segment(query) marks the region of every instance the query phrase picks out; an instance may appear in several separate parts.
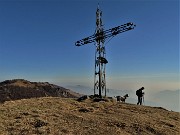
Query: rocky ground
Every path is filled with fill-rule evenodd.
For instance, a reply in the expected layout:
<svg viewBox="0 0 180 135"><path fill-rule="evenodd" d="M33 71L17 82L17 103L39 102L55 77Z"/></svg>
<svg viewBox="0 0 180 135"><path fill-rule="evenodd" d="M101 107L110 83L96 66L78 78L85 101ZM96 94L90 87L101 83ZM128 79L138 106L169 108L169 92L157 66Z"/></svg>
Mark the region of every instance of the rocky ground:
<svg viewBox="0 0 180 135"><path fill-rule="evenodd" d="M25 99L13 101L7 101L0 105L0 135L34 135L38 134L47 135L180 135L180 113L166 110L160 107L139 106L131 104L123 103L118 103L113 100L108 100L108 102L94 102L90 99L80 102L76 101L75 99L54 97L45 97L41 98L37 98Z"/></svg>

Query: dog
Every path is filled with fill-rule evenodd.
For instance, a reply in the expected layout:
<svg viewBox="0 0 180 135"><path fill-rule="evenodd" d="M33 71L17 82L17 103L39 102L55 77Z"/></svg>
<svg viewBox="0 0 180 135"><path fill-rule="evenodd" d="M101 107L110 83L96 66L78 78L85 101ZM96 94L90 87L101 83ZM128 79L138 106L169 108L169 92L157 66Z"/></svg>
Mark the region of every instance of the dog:
<svg viewBox="0 0 180 135"><path fill-rule="evenodd" d="M127 94L122 97L123 96L115 96L116 99L117 97L117 102L121 102L125 103L126 98L130 96Z"/></svg>

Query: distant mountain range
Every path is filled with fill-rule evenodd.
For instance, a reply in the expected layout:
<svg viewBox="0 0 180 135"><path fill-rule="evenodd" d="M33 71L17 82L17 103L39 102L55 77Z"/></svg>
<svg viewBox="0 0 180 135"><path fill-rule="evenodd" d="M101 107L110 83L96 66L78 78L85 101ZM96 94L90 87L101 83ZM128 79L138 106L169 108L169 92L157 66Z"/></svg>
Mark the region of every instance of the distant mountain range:
<svg viewBox="0 0 180 135"><path fill-rule="evenodd" d="M162 90L164 91L160 91L152 95L152 98L150 100L158 104L158 105L163 107L169 110L171 110L175 111L180 112L180 90Z"/></svg>
<svg viewBox="0 0 180 135"><path fill-rule="evenodd" d="M76 98L81 96L81 94L77 93L65 88L52 84L51 84L47 82L32 82L22 79L14 79L12 80L8 80L1 82L0 83L0 102L2 102L10 100L24 99L38 97L50 97L48 96L55 97L72 98Z"/></svg>

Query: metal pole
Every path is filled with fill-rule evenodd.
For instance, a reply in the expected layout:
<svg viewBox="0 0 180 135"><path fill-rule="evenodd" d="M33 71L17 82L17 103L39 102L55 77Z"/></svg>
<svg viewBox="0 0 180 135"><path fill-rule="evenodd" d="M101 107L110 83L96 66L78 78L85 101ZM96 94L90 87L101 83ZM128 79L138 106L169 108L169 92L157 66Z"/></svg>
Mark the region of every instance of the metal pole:
<svg viewBox="0 0 180 135"><path fill-rule="evenodd" d="M144 94L143 97L143 105L145 105L144 98Z"/></svg>
<svg viewBox="0 0 180 135"><path fill-rule="evenodd" d="M99 97L101 98L102 97L101 92L102 85L101 84L101 80L102 82L101 77L101 63L99 61ZM100 51L101 47L100 44L100 40L98 41L99 51L99 59L101 56L101 52Z"/></svg>

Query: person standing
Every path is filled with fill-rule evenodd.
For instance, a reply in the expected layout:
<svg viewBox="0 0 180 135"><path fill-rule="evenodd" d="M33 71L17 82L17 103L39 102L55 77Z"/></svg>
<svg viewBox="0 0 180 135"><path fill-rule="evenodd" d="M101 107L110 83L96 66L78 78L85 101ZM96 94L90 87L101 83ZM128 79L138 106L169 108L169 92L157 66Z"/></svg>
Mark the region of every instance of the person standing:
<svg viewBox="0 0 180 135"><path fill-rule="evenodd" d="M144 87L142 87L136 91L136 95L138 96L138 101L137 105L140 105L138 104L142 105L142 101L144 94L144 92L142 92L144 89Z"/></svg>

